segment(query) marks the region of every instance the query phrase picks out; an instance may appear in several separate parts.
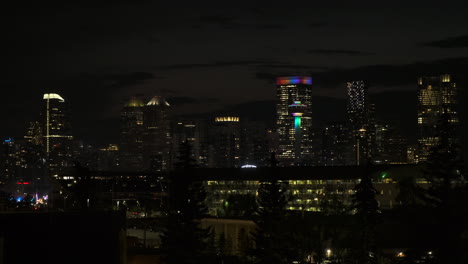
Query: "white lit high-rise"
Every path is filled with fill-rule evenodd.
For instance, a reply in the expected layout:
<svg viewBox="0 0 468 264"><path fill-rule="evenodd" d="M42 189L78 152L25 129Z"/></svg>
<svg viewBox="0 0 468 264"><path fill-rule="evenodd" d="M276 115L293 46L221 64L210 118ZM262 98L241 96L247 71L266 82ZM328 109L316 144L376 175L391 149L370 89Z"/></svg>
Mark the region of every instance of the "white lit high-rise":
<svg viewBox="0 0 468 264"><path fill-rule="evenodd" d="M362 79L357 81L353 81L347 82L347 112L348 120L351 132L351 141L353 142L355 155L354 162L357 165L361 165L372 159L372 148L374 147L375 135L375 124L373 118L372 119L374 109L372 104L370 104L368 93L368 83Z"/></svg>
<svg viewBox="0 0 468 264"><path fill-rule="evenodd" d="M65 168L72 166L72 145L73 137L71 133L71 128L70 115L64 98L56 93L47 93L43 95L43 108L41 120L42 128L42 137L44 149L47 158L49 170L53 176L61 172Z"/></svg>

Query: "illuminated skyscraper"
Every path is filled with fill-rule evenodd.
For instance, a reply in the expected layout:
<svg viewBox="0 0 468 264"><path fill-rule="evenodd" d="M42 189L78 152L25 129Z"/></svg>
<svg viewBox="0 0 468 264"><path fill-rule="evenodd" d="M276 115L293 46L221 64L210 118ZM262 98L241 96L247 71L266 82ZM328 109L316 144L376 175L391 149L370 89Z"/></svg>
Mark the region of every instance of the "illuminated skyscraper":
<svg viewBox="0 0 468 264"><path fill-rule="evenodd" d="M312 140L312 119L311 115L312 81L312 77L278 77L276 82L277 86L277 119L276 123L279 136L279 143L277 157L285 166L294 165L311 165L313 161ZM298 107L294 106L296 101L297 102Z"/></svg>
<svg viewBox="0 0 468 264"><path fill-rule="evenodd" d="M132 97L124 106L121 112L120 126L121 124L120 133L120 144L119 153L120 169L127 171L143 171L143 110L144 104L142 100L136 97Z"/></svg>
<svg viewBox="0 0 468 264"><path fill-rule="evenodd" d="M419 162L426 161L431 148L439 144L441 133L448 133L448 143L457 143L458 139L456 135L456 130L459 123L458 114L456 108L457 87L450 74L438 76L420 77L418 80L418 132ZM449 126L443 126L443 117ZM441 131L443 130L450 130L448 131Z"/></svg>
<svg viewBox="0 0 468 264"><path fill-rule="evenodd" d="M45 155L46 155L49 169L51 174L55 175L62 171L65 168L73 166L72 159L72 149L73 137L71 133L71 128L70 115L63 97L56 93L48 93L43 95L43 108L41 120L42 128L42 137Z"/></svg>
<svg viewBox="0 0 468 264"><path fill-rule="evenodd" d="M351 81L347 83L347 113L349 124L351 131L351 139L354 145L355 153L355 164L358 165L368 161L372 156L373 141L375 140L375 125L373 121L373 105L370 105L368 93L368 83L362 80L357 81Z"/></svg>
<svg viewBox="0 0 468 264"><path fill-rule="evenodd" d="M171 157L170 158L171 146L171 142L170 125L168 113L170 105L165 99L159 96L154 96L143 108L143 165L144 169L153 172L169 169Z"/></svg>
<svg viewBox="0 0 468 264"><path fill-rule="evenodd" d="M352 81L347 83L347 115L353 130L358 130L366 126L368 120L369 112L368 84L364 81L360 80L361 81Z"/></svg>

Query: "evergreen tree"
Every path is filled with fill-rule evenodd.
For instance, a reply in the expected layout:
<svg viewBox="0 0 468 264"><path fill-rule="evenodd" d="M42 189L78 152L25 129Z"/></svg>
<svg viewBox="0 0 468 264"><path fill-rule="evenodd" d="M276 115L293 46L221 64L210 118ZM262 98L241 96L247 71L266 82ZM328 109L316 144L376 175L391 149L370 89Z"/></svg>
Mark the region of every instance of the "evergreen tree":
<svg viewBox="0 0 468 264"><path fill-rule="evenodd" d="M355 186L355 193L353 196L353 210L354 208L357 222L357 228L359 229L360 235L359 247L356 251L353 260L357 263L361 264L376 263L377 258L376 254L375 237L376 227L380 220L380 213L377 201L375 197L377 192L372 183L372 180L370 175L371 169L371 164L366 165L364 174L360 182Z"/></svg>
<svg viewBox="0 0 468 264"><path fill-rule="evenodd" d="M291 257L288 250L291 246L287 240L287 235L285 230L286 224L286 207L288 200L286 194L286 184L280 181L276 171L277 161L273 152L271 160L271 166L273 171L272 175L268 175L268 178L260 183L257 200L258 204L257 215L253 218L257 226L254 234L256 246L254 253L255 258L257 263L279 263L291 263Z"/></svg>
<svg viewBox="0 0 468 264"><path fill-rule="evenodd" d="M437 224L436 241L435 261L438 263L466 263L462 261L467 261L465 253L465 260L462 259L463 251L466 250L461 247L461 241L464 230L467 228L468 216L466 205L468 201L467 186L462 174L460 153L457 142L451 138L455 133L455 129L450 122L450 117L445 110L441 117L438 126L439 145L433 147L425 164L423 173L430 186L424 193L425 202L431 207Z"/></svg>
<svg viewBox="0 0 468 264"><path fill-rule="evenodd" d="M196 167L195 161L192 157L190 144L186 142L181 144L181 151L178 157L179 161L176 165L177 169L171 176L169 187L169 198L168 221L166 229L163 233L162 240L162 248L166 262L170 264L206 263L212 248L209 244L210 236L210 230L205 229L200 227L200 220L207 215L207 208L204 203L206 194L201 181L197 180L195 175L187 175L189 169Z"/></svg>

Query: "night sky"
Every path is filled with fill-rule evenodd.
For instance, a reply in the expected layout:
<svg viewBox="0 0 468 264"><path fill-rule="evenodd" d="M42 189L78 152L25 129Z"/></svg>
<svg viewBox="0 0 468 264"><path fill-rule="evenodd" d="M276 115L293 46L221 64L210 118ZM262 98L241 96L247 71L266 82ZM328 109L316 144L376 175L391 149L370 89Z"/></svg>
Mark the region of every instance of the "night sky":
<svg viewBox="0 0 468 264"><path fill-rule="evenodd" d="M407 135L413 139L416 126L416 80L419 75L448 73L455 74L462 94L460 100L465 102L468 73L468 3L464 1L416 1L402 1L353 1L341 6L311 1L282 1L282 5L270 3L266 5L253 1L243 7L223 8L198 2L192 6L183 5L185 1L172 5L143 1L116 1L117 3L85 4L66 4L62 6L20 5L4 8L2 16L2 59L6 74L1 80L2 93L0 108L0 137L20 137L24 135L27 123L37 118L44 91L55 91L62 94L72 107L74 135L91 143L117 143L119 112L125 99L133 94L162 95L168 97L177 115L198 114L238 110L259 116L273 112L275 93L274 77L280 75L312 75L315 99L314 115L321 123L344 118L343 100L346 80L364 79L369 80L379 116L399 123Z"/></svg>

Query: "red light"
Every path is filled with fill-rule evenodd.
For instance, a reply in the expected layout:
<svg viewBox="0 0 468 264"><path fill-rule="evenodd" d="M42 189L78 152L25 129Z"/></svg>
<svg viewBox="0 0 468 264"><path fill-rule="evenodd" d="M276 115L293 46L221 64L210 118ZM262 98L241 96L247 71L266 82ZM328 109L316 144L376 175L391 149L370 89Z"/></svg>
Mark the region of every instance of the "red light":
<svg viewBox="0 0 468 264"><path fill-rule="evenodd" d="M22 185L20 184L24 184L21 182L17 182L17 184Z"/></svg>
<svg viewBox="0 0 468 264"><path fill-rule="evenodd" d="M28 182L17 182L18 185L24 184L22 185L27 185L30 183Z"/></svg>
<svg viewBox="0 0 468 264"><path fill-rule="evenodd" d="M23 182L24 186L25 185L29 184L29 182Z"/></svg>

